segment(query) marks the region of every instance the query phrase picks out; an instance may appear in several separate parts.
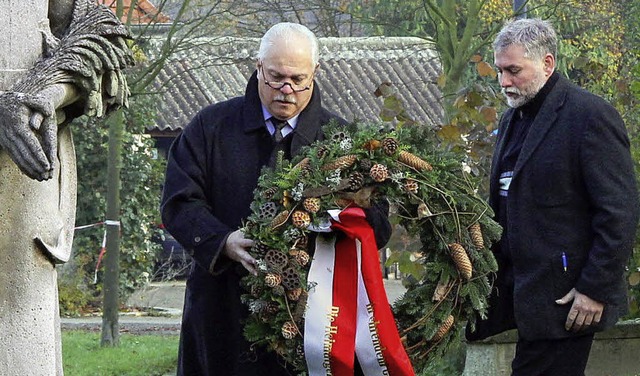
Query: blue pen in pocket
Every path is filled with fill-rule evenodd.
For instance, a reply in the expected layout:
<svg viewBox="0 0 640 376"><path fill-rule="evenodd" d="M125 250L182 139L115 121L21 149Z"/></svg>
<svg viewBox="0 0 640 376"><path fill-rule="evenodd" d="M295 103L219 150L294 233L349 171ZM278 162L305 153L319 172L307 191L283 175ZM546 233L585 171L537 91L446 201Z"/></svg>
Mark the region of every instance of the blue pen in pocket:
<svg viewBox="0 0 640 376"><path fill-rule="evenodd" d="M566 272L567 272L568 266L567 257L565 252L562 252L561 259L562 257L562 261L563 271Z"/></svg>

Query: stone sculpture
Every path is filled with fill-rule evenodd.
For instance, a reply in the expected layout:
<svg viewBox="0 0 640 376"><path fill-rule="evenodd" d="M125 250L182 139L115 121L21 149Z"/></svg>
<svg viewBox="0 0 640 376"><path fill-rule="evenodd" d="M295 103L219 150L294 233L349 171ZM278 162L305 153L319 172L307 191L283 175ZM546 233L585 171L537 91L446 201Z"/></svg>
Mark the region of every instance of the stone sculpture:
<svg viewBox="0 0 640 376"><path fill-rule="evenodd" d="M129 33L109 9L89 0L5 0L0 13L0 142L0 375L62 375L62 371L57 283L55 265L67 261L70 255L75 217L76 191L75 155L68 123L72 118L82 115L101 116L113 109L127 104L128 88L122 70L133 64L132 54L126 43Z"/></svg>

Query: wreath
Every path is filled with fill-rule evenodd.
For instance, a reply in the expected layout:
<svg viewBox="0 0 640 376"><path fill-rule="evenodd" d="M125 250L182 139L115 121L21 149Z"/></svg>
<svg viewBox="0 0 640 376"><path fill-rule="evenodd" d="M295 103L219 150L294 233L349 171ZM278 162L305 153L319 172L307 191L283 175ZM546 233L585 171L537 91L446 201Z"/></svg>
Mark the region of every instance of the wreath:
<svg viewBox="0 0 640 376"><path fill-rule="evenodd" d="M497 264L489 247L500 237L501 227L492 219L493 213L484 200L479 197L470 175L464 171L461 156L428 144L429 136L423 128L409 127L388 130L379 124L354 123L347 126L329 125L325 128L326 139L313 144L290 162L279 156L273 169L265 169L259 179L249 217L244 225L245 236L256 241L251 253L258 260L259 274L244 277L243 284L247 292L241 298L251 311L244 327L244 335L251 343L268 347L301 372L305 371L303 332L307 295L312 283L307 280L311 258L307 250L311 226L327 220L327 210L344 208L350 205L368 207L373 202L385 199L390 203L393 224L404 228L407 235L417 240L415 248L398 251L391 262L404 260L403 283L407 289L404 295L393 304L393 311L402 341L415 369L422 369L435 354L441 353L467 322L474 326L476 314L485 315L491 286L490 278L497 269Z"/></svg>

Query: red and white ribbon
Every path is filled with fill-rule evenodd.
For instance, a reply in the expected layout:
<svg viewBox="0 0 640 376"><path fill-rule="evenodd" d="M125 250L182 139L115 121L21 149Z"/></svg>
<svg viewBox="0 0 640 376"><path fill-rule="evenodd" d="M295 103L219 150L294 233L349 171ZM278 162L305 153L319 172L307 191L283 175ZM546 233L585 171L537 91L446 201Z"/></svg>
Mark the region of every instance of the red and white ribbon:
<svg viewBox="0 0 640 376"><path fill-rule="evenodd" d="M366 376L382 375L411 376L415 374L400 339L384 288L373 230L369 225L362 208L350 207L335 216L330 227L347 235L336 240L336 236L318 236L314 257L308 276L310 287L305 316L304 341L306 361L310 376L328 375L353 376L356 355L361 368Z"/></svg>

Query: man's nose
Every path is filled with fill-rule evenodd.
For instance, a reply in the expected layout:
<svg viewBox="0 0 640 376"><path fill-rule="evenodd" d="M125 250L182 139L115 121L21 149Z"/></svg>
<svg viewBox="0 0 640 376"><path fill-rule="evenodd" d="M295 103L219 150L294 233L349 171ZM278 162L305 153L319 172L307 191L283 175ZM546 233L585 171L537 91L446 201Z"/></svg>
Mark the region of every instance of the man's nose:
<svg viewBox="0 0 640 376"><path fill-rule="evenodd" d="M498 77L499 83L501 87L508 87L512 86L511 78L510 78L508 74L503 73L499 73Z"/></svg>
<svg viewBox="0 0 640 376"><path fill-rule="evenodd" d="M291 83L286 82L288 83L284 83L284 84L280 89L281 92L286 95L292 94L294 91Z"/></svg>

